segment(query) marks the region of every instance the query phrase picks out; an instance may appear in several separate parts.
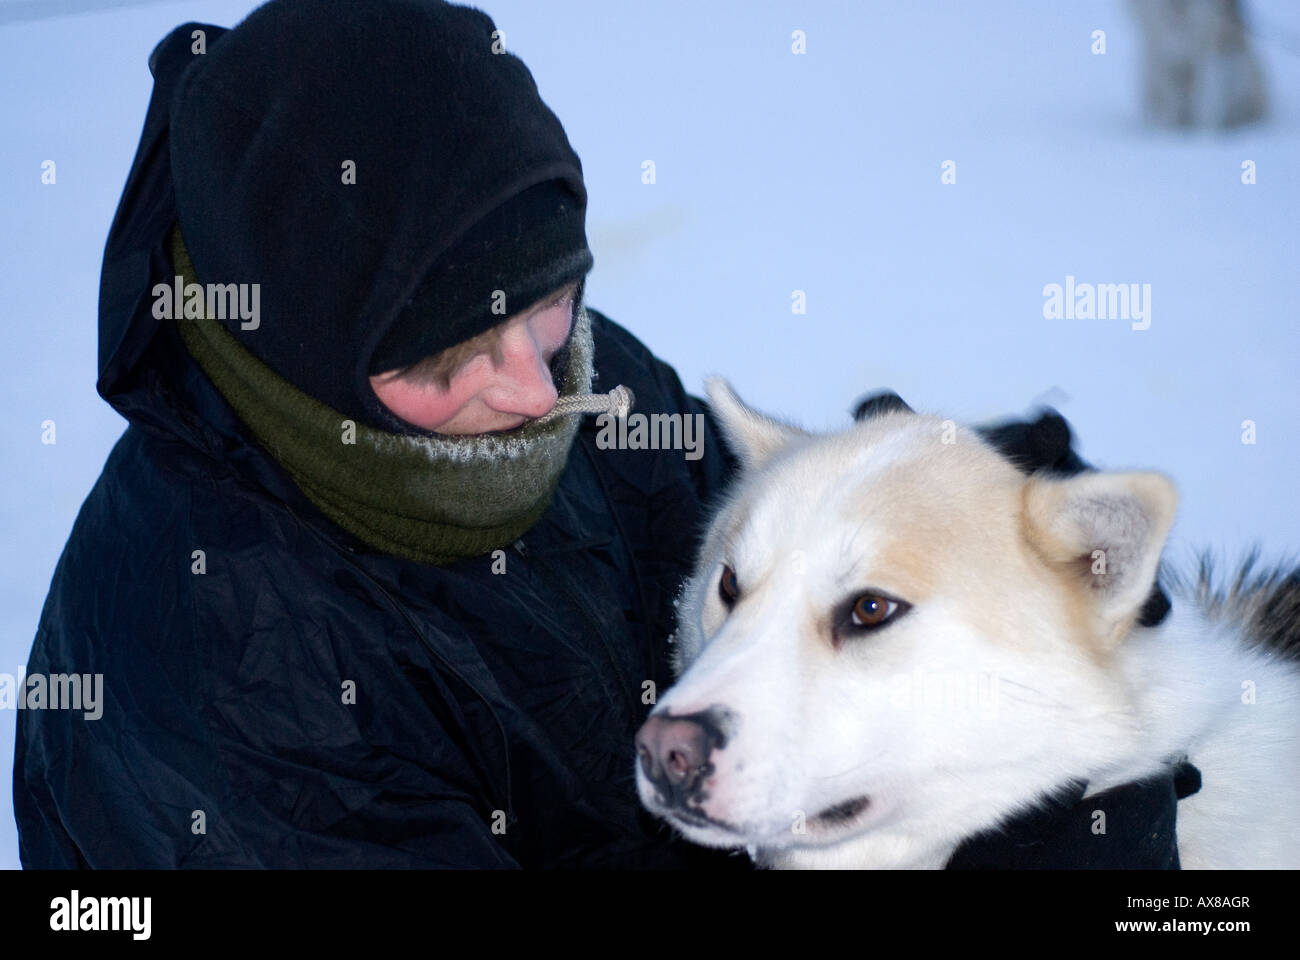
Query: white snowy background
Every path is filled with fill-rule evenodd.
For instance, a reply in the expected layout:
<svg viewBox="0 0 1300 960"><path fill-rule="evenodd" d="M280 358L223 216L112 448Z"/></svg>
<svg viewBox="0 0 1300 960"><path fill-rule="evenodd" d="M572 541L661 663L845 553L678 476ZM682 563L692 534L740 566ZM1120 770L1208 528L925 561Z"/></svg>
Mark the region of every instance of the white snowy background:
<svg viewBox="0 0 1300 960"><path fill-rule="evenodd" d="M588 300L639 335L698 394L706 373L724 373L750 403L817 428L844 426L855 397L891 387L915 407L975 423L1052 403L1071 421L1082 456L1101 468L1157 468L1175 479L1182 501L1169 556L1177 561L1206 545L1232 558L1257 540L1271 559L1294 557L1300 534L1295 482L1300 450L1300 249L1300 5L1284 0L1249 3L1276 108L1270 125L1232 134L1150 133L1138 120L1138 32L1121 2L790 2L666 0L652 5L522 0L483 0L513 50L525 60L582 159L590 195L588 231L596 262ZM0 0L0 297L3 349L0 353L0 672L16 673L26 661L48 584L72 523L125 422L96 396L97 289L103 245L141 130L151 87L147 54L172 27L190 19L232 26L256 4L232 1L132 3L128 0ZM1151 283L1151 328L1135 332L1126 320L1044 320L1042 287L1070 275L1085 283ZM0 710L0 868L19 865L10 787L16 713ZM791 314L793 290L807 291L807 315ZM1241 184L1242 161L1256 161L1258 184ZM807 55L791 54L793 30L807 32ZM41 163L56 160L57 184L41 184ZM41 444L41 422L56 421L57 444ZM940 184L944 160L956 162L957 184ZM1090 52L1095 29L1106 31L1106 55ZM1242 444L1242 421L1256 422L1257 443ZM656 163L657 183L641 183L644 160ZM57 8L73 14L32 19Z"/></svg>

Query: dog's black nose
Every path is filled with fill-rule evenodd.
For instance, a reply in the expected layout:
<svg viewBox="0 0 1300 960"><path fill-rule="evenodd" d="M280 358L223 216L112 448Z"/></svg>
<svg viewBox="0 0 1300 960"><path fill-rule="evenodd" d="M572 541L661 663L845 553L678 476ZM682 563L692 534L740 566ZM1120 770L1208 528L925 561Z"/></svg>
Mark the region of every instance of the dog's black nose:
<svg viewBox="0 0 1300 960"><path fill-rule="evenodd" d="M708 760L713 750L725 747L726 739L712 710L684 716L651 715L636 734L635 742L641 769L667 803L684 807L689 799L700 800L703 784L714 768Z"/></svg>

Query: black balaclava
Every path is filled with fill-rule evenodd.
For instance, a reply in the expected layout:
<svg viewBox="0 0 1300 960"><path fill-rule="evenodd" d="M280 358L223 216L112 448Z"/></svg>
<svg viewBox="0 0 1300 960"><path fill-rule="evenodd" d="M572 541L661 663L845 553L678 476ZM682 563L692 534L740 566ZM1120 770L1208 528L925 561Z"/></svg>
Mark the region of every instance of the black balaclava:
<svg viewBox="0 0 1300 960"><path fill-rule="evenodd" d="M245 347L291 384L340 413L385 431L428 434L388 412L369 387L369 376L411 364L495 326L592 269L584 228L586 201L581 165L559 121L541 99L528 67L502 47L492 19L477 9L428 0L272 0L196 57L178 83L171 110L171 156L178 215L186 246L203 283L259 284L260 308L257 327L235 316L222 323Z"/></svg>

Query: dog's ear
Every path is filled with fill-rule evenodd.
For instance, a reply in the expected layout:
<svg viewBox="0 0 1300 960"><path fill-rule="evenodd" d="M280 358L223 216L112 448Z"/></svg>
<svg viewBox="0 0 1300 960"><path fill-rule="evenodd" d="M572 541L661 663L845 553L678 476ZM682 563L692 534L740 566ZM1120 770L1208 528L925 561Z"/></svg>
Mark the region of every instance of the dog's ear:
<svg viewBox="0 0 1300 960"><path fill-rule="evenodd" d="M895 391L886 390L873 395L865 396L857 402L851 412L855 421L859 422L888 413L897 411L914 412Z"/></svg>
<svg viewBox="0 0 1300 960"><path fill-rule="evenodd" d="M1140 614L1155 581L1159 559L1175 515L1178 496L1170 480L1156 473L1110 473L1088 471L1063 480L1032 476L1023 487L1023 515L1025 538L1050 565L1065 572L1095 610L1103 635L1112 643L1120 638Z"/></svg>
<svg viewBox="0 0 1300 960"><path fill-rule="evenodd" d="M711 408L729 446L747 468L756 468L767 462L775 452L793 440L810 435L806 431L764 415L747 406L737 395L726 380L713 375L704 381Z"/></svg>

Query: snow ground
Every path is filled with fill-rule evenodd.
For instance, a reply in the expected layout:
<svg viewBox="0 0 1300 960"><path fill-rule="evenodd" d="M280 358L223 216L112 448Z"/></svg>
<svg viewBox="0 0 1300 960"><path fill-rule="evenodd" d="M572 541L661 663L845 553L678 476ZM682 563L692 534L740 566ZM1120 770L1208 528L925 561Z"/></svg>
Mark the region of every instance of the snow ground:
<svg viewBox="0 0 1300 960"><path fill-rule="evenodd" d="M596 260L588 300L636 333L698 393L706 373L724 373L750 403L817 428L843 425L856 396L889 386L915 407L975 422L1053 403L1071 420L1083 456L1100 467L1161 469L1177 482L1182 500L1170 557L1209 545L1232 557L1257 540L1271 559L1295 555L1300 536L1295 479L1300 430L1297 224L1300 220L1300 7L1282 0L1252 3L1277 110L1271 125L1234 134L1152 134L1137 123L1137 34L1120 2L663 2L652 5L481 0L533 74L583 160L590 194L589 235ZM241 0L164 3L33 22L8 22L0 0L0 78L6 146L0 155L3 328L0 505L0 673L25 663L49 580L77 511L124 423L95 393L97 283L104 239L137 143L151 85L145 58L168 29L189 19L232 25L255 5ZM1080 282L1152 284L1152 326L1137 332L1124 320L1044 320L1042 287L1071 275ZM0 867L18 866L9 787L15 713L0 710ZM43 160L57 160L57 185L40 184ZM791 314L791 291L806 290L807 315ZM807 55L790 53L792 30L807 32ZM1092 30L1106 30L1107 54L1090 53ZM940 185L940 163L955 161L957 184ZM1256 161L1258 184L1240 183L1242 161ZM39 442L44 419L56 421L57 444ZM1241 443L1242 420L1256 422L1257 443ZM640 182L645 159L656 162L656 184Z"/></svg>

